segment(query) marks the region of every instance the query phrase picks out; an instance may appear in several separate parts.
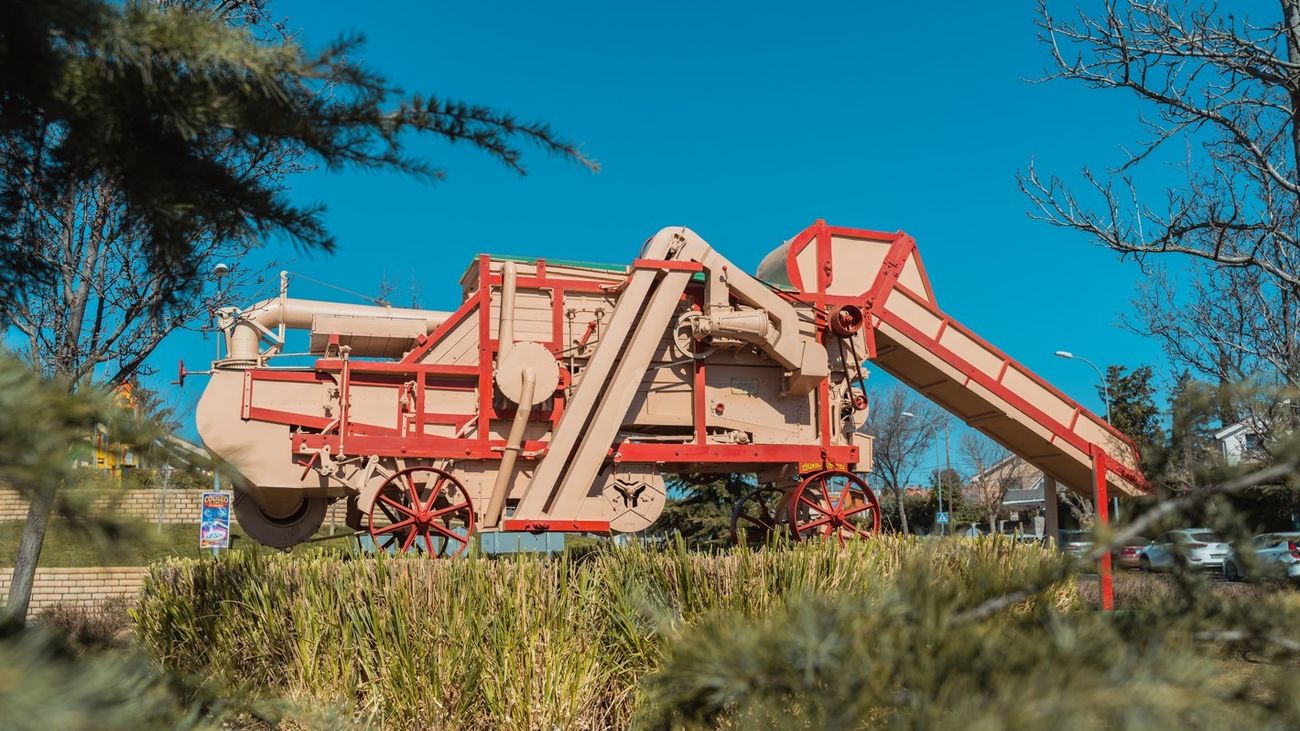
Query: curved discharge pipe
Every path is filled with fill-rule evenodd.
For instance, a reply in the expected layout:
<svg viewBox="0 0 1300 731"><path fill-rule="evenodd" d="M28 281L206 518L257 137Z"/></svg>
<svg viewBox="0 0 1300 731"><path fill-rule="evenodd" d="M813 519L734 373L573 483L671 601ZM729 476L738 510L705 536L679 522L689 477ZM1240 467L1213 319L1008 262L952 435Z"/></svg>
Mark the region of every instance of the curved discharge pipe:
<svg viewBox="0 0 1300 731"><path fill-rule="evenodd" d="M407 320L424 320L426 333L431 332L449 318L451 313L440 311L353 304L315 300L277 297L260 301L240 312L227 337L227 359L251 361L259 358L261 351L261 340L265 332L272 332L281 325L290 329L311 330L314 316L329 315L382 320L398 319Z"/></svg>
<svg viewBox="0 0 1300 731"><path fill-rule="evenodd" d="M499 524L501 513L514 473L515 464L520 453L525 431L531 414L536 378L534 370L526 367L522 372L522 384L521 395L499 466L488 506L484 516L485 527L494 527Z"/></svg>
<svg viewBox="0 0 1300 731"><path fill-rule="evenodd" d="M514 344L514 327L517 280L517 264L512 261L506 261L503 266L502 277L501 300L499 316L497 362L501 363Z"/></svg>

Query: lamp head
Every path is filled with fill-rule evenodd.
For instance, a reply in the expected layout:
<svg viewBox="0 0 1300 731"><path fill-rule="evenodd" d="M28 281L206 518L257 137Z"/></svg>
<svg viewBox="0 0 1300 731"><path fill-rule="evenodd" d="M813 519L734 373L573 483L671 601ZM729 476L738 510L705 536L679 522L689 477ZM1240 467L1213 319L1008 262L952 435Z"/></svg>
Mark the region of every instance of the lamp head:
<svg viewBox="0 0 1300 731"><path fill-rule="evenodd" d="M1070 351L1059 350L1055 352L1055 356L1067 359L1072 359L1074 356Z"/></svg>

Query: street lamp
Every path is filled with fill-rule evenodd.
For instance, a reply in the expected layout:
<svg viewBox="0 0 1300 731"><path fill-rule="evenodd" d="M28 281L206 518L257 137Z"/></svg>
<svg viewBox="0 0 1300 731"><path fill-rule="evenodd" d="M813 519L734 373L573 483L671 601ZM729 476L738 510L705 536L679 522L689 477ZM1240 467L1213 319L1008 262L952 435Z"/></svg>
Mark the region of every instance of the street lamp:
<svg viewBox="0 0 1300 731"><path fill-rule="evenodd" d="M1079 360L1091 366L1097 374L1102 390L1105 407L1105 418L1108 423L1110 420L1110 407L1111 409L1109 390L1104 374L1096 364L1086 358L1076 355L1069 351L1057 350L1054 355L1066 359Z"/></svg>
<svg viewBox="0 0 1300 731"><path fill-rule="evenodd" d="M951 461L950 457L948 420L945 418L945 464L946 468L944 473L937 482L937 509L939 513L944 512L943 507L943 479L949 474L951 474ZM911 419L917 416L913 413L908 411L900 412L903 417ZM946 524L940 524L939 530L941 535L946 533ZM932 432L937 440L937 430L931 425L926 425Z"/></svg>
<svg viewBox="0 0 1300 731"><path fill-rule="evenodd" d="M1111 404L1108 384L1101 370L1096 364L1089 360L1080 356L1074 355L1071 351L1057 350L1054 355L1065 359L1080 360L1091 366L1098 376L1099 382L1102 387L1102 392L1105 405L1105 416L1106 422L1110 423L1110 414ZM1119 510L1118 495L1112 501L1114 513L1117 521L1119 517Z"/></svg>

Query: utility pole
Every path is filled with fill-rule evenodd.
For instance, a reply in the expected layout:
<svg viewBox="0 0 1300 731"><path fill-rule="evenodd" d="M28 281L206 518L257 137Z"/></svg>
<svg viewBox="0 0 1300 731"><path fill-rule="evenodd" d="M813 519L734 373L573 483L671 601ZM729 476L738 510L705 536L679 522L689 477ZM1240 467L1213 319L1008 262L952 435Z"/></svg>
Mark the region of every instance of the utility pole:
<svg viewBox="0 0 1300 731"><path fill-rule="evenodd" d="M951 418L945 415L944 420L945 433L944 437L945 461L945 471L943 477L945 478L952 475L950 447L950 430ZM939 512L943 512L943 479L940 478L938 488L938 508ZM947 523L940 525L940 534L943 535L947 533Z"/></svg>
<svg viewBox="0 0 1300 731"><path fill-rule="evenodd" d="M945 432L944 437L945 469L937 481L937 513L943 513L943 489L944 479L952 473L951 466L950 443L950 417L944 416L944 426ZM947 524L941 523L938 528L941 535L946 534L947 530ZM900 414L909 419L916 418L915 413L905 411ZM937 431L933 424L926 424L932 434L937 439Z"/></svg>

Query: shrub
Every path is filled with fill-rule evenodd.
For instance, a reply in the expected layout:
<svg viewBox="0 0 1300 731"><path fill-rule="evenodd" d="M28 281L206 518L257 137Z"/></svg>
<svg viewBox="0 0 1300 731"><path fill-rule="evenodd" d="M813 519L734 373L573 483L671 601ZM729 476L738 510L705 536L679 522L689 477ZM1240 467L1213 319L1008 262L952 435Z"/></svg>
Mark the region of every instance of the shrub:
<svg viewBox="0 0 1300 731"><path fill-rule="evenodd" d="M723 616L758 618L778 615L809 596L851 600L865 608L879 605L902 579L944 591L960 586L968 597L993 596L1053 568L1057 559L1046 551L999 540L937 542L885 537L844 547L812 544L709 554L688 553L681 544L655 551L635 547L597 552L581 559L524 557L435 562L418 559L341 560L335 557L230 554L222 561L173 561L153 567L135 614L137 636L173 670L213 674L224 682L258 686L294 698L347 704L359 718L386 728L423 728L431 725L473 728L600 728L628 726L635 708L639 683L662 664L667 642L685 628ZM1066 610L1078 601L1073 584L1066 581L1018 605L1017 611Z"/></svg>

